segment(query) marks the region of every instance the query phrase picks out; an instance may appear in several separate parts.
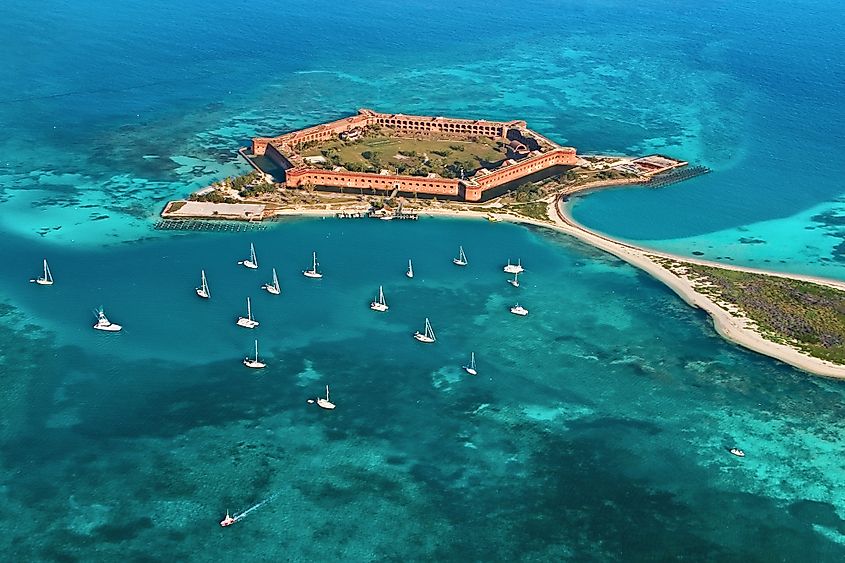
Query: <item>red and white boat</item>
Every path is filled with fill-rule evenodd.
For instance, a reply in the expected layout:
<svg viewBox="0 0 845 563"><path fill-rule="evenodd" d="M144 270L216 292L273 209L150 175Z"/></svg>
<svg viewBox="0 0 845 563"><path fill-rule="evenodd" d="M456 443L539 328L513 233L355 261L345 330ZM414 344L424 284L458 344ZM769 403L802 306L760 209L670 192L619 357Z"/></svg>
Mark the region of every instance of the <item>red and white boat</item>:
<svg viewBox="0 0 845 563"><path fill-rule="evenodd" d="M228 510L227 509L226 515L224 519L220 521L220 526L225 527L227 527L235 523L237 520L229 514Z"/></svg>

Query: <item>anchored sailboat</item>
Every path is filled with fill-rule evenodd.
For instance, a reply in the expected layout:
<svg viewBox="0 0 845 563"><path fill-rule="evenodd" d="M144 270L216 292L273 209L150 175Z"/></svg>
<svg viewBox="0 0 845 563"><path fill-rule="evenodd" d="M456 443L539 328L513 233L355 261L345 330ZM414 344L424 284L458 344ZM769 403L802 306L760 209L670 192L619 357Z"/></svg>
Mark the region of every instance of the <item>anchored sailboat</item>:
<svg viewBox="0 0 845 563"><path fill-rule="evenodd" d="M376 300L371 303L370 308L375 311L384 312L388 310L388 306L385 300L382 286L380 285L378 295Z"/></svg>
<svg viewBox="0 0 845 563"><path fill-rule="evenodd" d="M266 367L266 363L260 361L258 354L258 342L256 338L255 343L255 359L248 357L244 358L243 363L246 367L257 369Z"/></svg>
<svg viewBox="0 0 845 563"><path fill-rule="evenodd" d="M459 256L453 259L453 264L460 266L466 266L468 263L465 253L462 246L459 246Z"/></svg>
<svg viewBox="0 0 845 563"><path fill-rule="evenodd" d="M525 270L521 265L521 258L516 265L512 265L509 258L507 265L503 268L505 273L521 273Z"/></svg>
<svg viewBox="0 0 845 563"><path fill-rule="evenodd" d="M236 324L242 327L252 329L258 326L259 322L253 319L251 311L251 304L250 299L251 298L247 297L247 311L248 313L247 317L238 317Z"/></svg>
<svg viewBox="0 0 845 563"><path fill-rule="evenodd" d="M95 311L95 315L97 318L97 323L93 327L94 329L102 331L112 332L116 332L122 330L122 326L118 324L110 322L105 315L102 306L99 309Z"/></svg>
<svg viewBox="0 0 845 563"><path fill-rule="evenodd" d="M201 270L201 287L196 288L196 292L199 297L206 299L210 299L210 292L204 270Z"/></svg>
<svg viewBox="0 0 845 563"><path fill-rule="evenodd" d="M419 331L415 332L414 337L417 340L424 343L435 343L436 337L428 318L425 318L425 326L424 333L420 333Z"/></svg>
<svg viewBox="0 0 845 563"><path fill-rule="evenodd" d="M258 269L258 264L257 257L253 243L250 243L250 258L246 260L240 261L237 263L251 269Z"/></svg>
<svg viewBox="0 0 845 563"><path fill-rule="evenodd" d="M510 308L510 312L513 314L520 316L527 316L529 312L527 309L521 306L520 306L517 301L516 305Z"/></svg>
<svg viewBox="0 0 845 563"><path fill-rule="evenodd" d="M30 280L31 283L35 283L39 285L53 285L53 278L51 273L46 258L43 261L43 276Z"/></svg>
<svg viewBox="0 0 845 563"><path fill-rule="evenodd" d="M414 273L412 265L412 262L409 258L408 265L408 269L406 273L407 278L412 278L414 277Z"/></svg>
<svg viewBox="0 0 845 563"><path fill-rule="evenodd" d="M310 278L318 279L322 278L322 274L317 271L318 263L316 259L316 252L313 252L312 268L303 272L303 275Z"/></svg>
<svg viewBox="0 0 845 563"><path fill-rule="evenodd" d="M280 295L280 286L275 268L272 268L272 282L263 285L261 289L264 289L271 294L276 295Z"/></svg>
<svg viewBox="0 0 845 563"><path fill-rule="evenodd" d="M510 284L514 287L519 287L520 285L518 279L518 272L514 272L514 278L512 279L507 280L509 284Z"/></svg>
<svg viewBox="0 0 845 563"><path fill-rule="evenodd" d="M471 355L471 361L469 365L467 366L463 366L463 368L468 374L473 375L477 375L476 365L475 360L474 352L472 352Z"/></svg>
<svg viewBox="0 0 845 563"><path fill-rule="evenodd" d="M317 405L324 409L331 410L335 409L336 405L330 401L329 394L329 387L330 386L326 385L326 395L325 399L319 396L316 400Z"/></svg>

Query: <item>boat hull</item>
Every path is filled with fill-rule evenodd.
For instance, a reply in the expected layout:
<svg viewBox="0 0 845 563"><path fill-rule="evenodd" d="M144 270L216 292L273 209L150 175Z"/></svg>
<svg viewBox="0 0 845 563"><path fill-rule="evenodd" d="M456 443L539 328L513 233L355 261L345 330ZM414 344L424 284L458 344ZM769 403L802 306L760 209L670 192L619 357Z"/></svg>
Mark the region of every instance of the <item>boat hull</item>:
<svg viewBox="0 0 845 563"><path fill-rule="evenodd" d="M456 258L454 259L453 260L453 264L457 265L458 266L466 266L467 264L467 262Z"/></svg>
<svg viewBox="0 0 845 563"><path fill-rule="evenodd" d="M424 343L434 343L435 339L432 338L421 333L418 332L414 334L414 338L418 341Z"/></svg>
<svg viewBox="0 0 845 563"><path fill-rule="evenodd" d="M42 278L38 278L34 280L31 281L39 285L44 285L48 286L53 285L53 281L51 280L47 280Z"/></svg>
<svg viewBox="0 0 845 563"><path fill-rule="evenodd" d="M518 316L527 316L528 314L528 310L523 308L512 307L510 310L511 313Z"/></svg>
<svg viewBox="0 0 845 563"><path fill-rule="evenodd" d="M466 366L465 365L464 369L469 375L473 375L473 376L477 375L477 370L473 368Z"/></svg>
<svg viewBox="0 0 845 563"><path fill-rule="evenodd" d="M274 286L267 284L261 287L266 290L269 293L273 295L279 295L280 293L280 289L278 289Z"/></svg>
<svg viewBox="0 0 845 563"><path fill-rule="evenodd" d="M237 263L249 269L257 269L258 267L257 263L254 262L250 260L245 260Z"/></svg>
<svg viewBox="0 0 845 563"><path fill-rule="evenodd" d="M327 410L332 410L336 408L335 404L331 402L326 400L326 399L319 398L316 400L316 404L320 407Z"/></svg>
<svg viewBox="0 0 845 563"><path fill-rule="evenodd" d="M262 362L247 358L243 360L243 364L248 368L257 369L266 368L266 363Z"/></svg>
<svg viewBox="0 0 845 563"><path fill-rule="evenodd" d="M370 306L370 309L375 311L382 312L386 312L389 308L387 305L376 302L372 302Z"/></svg>
<svg viewBox="0 0 845 563"><path fill-rule="evenodd" d="M93 329L108 332L117 332L122 330L122 326L114 323L107 324L109 325L101 324L97 324L93 325Z"/></svg>
<svg viewBox="0 0 845 563"><path fill-rule="evenodd" d="M196 291L197 296L204 299L209 299L209 296L207 292L206 292L201 288L197 288Z"/></svg>
<svg viewBox="0 0 845 563"><path fill-rule="evenodd" d="M314 271L304 271L303 274L306 277L314 279L320 279L323 277L322 274Z"/></svg>
<svg viewBox="0 0 845 563"><path fill-rule="evenodd" d="M252 329L256 328L259 324L259 322L254 320L248 319L250 318L239 317L236 323L239 326L246 328Z"/></svg>

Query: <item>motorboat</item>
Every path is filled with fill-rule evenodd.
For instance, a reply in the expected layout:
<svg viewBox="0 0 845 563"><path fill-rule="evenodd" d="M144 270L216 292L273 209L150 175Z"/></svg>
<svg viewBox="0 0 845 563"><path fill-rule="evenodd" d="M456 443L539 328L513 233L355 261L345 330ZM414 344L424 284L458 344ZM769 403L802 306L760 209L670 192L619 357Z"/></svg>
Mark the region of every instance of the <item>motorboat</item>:
<svg viewBox="0 0 845 563"><path fill-rule="evenodd" d="M428 318L426 318L424 332L420 333L419 331L415 332L414 337L417 340L424 343L433 343L437 340Z"/></svg>
<svg viewBox="0 0 845 563"><path fill-rule="evenodd" d="M382 286L380 286L377 298L370 304L370 308L375 311L384 312L388 310L388 306L385 300Z"/></svg>
<svg viewBox="0 0 845 563"><path fill-rule="evenodd" d="M251 311L251 304L249 296L247 299L247 317L238 317L236 324L242 327L251 329L256 328L259 324L259 322L253 319Z"/></svg>
<svg viewBox="0 0 845 563"><path fill-rule="evenodd" d="M463 366L463 369L469 374L474 376L477 375L476 365L475 360L474 352L472 352L471 355L471 361L469 365L467 365Z"/></svg>
<svg viewBox="0 0 845 563"><path fill-rule="evenodd" d="M262 285L262 289L264 289L269 293L273 295L279 295L281 291L280 286L275 268L272 268L272 282Z"/></svg>
<svg viewBox="0 0 845 563"><path fill-rule="evenodd" d="M206 299L210 299L210 292L204 270L201 270L201 287L196 288L196 292L199 297Z"/></svg>
<svg viewBox="0 0 845 563"><path fill-rule="evenodd" d="M466 266L468 263L465 253L461 245L459 248L459 253L458 257L453 259L453 264L460 266Z"/></svg>
<svg viewBox="0 0 845 563"><path fill-rule="evenodd" d="M303 272L303 275L308 278L319 279L323 277L322 273L318 272L317 268L318 264L316 257L316 252L313 252L312 268Z"/></svg>
<svg viewBox="0 0 845 563"><path fill-rule="evenodd" d="M732 455L739 457L745 457L745 454L746 455L744 451L738 448L734 447L733 447L728 450Z"/></svg>
<svg viewBox="0 0 845 563"><path fill-rule="evenodd" d="M43 259L43 273L40 277L30 280L31 283L35 283L39 285L53 285L54 281L46 259Z"/></svg>
<svg viewBox="0 0 845 563"><path fill-rule="evenodd" d="M521 306L517 303L516 305L510 308L510 312L513 314L520 316L527 316L530 312L525 308Z"/></svg>
<svg viewBox="0 0 845 563"><path fill-rule="evenodd" d="M95 312L97 319L97 323L93 327L94 329L102 331L112 332L116 332L122 330L122 326L118 324L110 322L104 313L102 307Z"/></svg>
<svg viewBox="0 0 845 563"><path fill-rule="evenodd" d="M521 273L525 270L521 265L521 258L517 264L512 264L509 258L507 265L503 269L505 273L512 273L516 274Z"/></svg>
<svg viewBox="0 0 845 563"><path fill-rule="evenodd" d="M320 407L327 410L332 410L336 408L336 405L330 401L329 391L329 387L327 384L326 389L326 398L318 397L316 400L316 404Z"/></svg>
<svg viewBox="0 0 845 563"><path fill-rule="evenodd" d="M229 514L228 510L227 509L226 515L224 519L220 521L220 526L223 527L227 527L237 522L237 520Z"/></svg>
<svg viewBox="0 0 845 563"><path fill-rule="evenodd" d="M251 269L258 269L258 264L257 257L253 242L250 245L250 258L246 260L240 261L237 263Z"/></svg>
<svg viewBox="0 0 845 563"><path fill-rule="evenodd" d="M253 358L248 357L244 358L243 363L248 368L258 369L266 367L266 363L259 360L258 351L258 342L259 341L255 340L255 357Z"/></svg>

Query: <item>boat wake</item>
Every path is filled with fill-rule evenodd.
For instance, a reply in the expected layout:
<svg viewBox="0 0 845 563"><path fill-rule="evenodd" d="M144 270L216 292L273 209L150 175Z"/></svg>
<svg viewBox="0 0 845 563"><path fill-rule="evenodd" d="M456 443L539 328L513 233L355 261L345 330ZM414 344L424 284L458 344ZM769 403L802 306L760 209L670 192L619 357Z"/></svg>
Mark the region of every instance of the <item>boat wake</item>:
<svg viewBox="0 0 845 563"><path fill-rule="evenodd" d="M241 520L254 511L258 509L277 498L280 493L278 492L266 498L254 505L250 507L242 512L235 514L227 519L230 521L225 525L230 525L235 523Z"/></svg>

